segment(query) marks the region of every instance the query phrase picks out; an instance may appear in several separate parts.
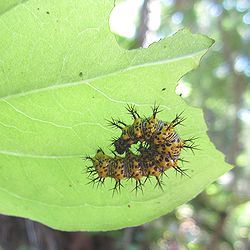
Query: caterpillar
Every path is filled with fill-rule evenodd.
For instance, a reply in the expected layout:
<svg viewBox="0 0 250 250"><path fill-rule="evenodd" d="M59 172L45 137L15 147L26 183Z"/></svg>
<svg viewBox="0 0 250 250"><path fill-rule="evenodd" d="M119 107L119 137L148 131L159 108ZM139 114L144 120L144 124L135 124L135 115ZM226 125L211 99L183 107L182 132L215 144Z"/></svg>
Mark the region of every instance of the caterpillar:
<svg viewBox="0 0 250 250"><path fill-rule="evenodd" d="M116 155L113 157L106 155L102 149L98 149L94 157L87 156L86 159L92 161L92 165L87 168L87 172L89 175L90 183L97 184L104 184L104 182L108 177L115 180L115 185L113 189L113 195L115 191L119 191L122 186L123 188L122 181L128 179L135 179L135 187L136 193L140 188L142 192L142 188L145 182L151 177L155 177L157 185L162 189L162 178L166 170L173 168L177 173L181 173L182 175L186 175L185 170L178 166L178 159L173 160L173 159L164 154L161 154L148 148L144 148L139 155L134 153L129 150L123 157Z"/></svg>
<svg viewBox="0 0 250 250"><path fill-rule="evenodd" d="M94 157L87 156L86 159L91 161L92 165L87 168L88 177L93 185L102 185L107 178L115 179L115 184L113 190L113 194L121 189L124 180L132 179L135 180L135 186L133 190L139 190L143 191L143 185L149 178L154 177L156 180L156 185L162 189L162 179L168 169L173 169L179 174L188 176L186 170L179 166L179 162L188 162L180 157L182 149L190 149L192 152L199 148L194 144L197 138L193 137L188 139L182 139L176 131L176 126L182 124L185 119L182 115L183 112L177 115L171 122L167 122L160 120L156 117L160 111L158 106L154 105L152 108L152 113L150 117L142 118L133 105L127 105L126 109L133 119L133 123L128 125L122 121L111 118L109 125L121 130L121 136L113 140L112 145L116 148L113 152L114 156L108 156L100 147L97 151ZM131 148L132 144L137 146L137 153L133 152Z"/></svg>
<svg viewBox="0 0 250 250"><path fill-rule="evenodd" d="M152 113L151 117L145 118L141 118L137 111L136 112L135 106L128 105L126 108L130 115L131 114L134 121L132 125L128 125L121 121L113 119L109 121L109 125L116 128L119 128L122 132L121 136L117 139L114 139L112 143L114 145L115 149L118 154L122 154L128 150L131 145L135 144L139 141L142 142L144 141L150 144L158 145L167 143L171 143L177 139L178 135L175 130L175 127L180 124L186 119L181 116L183 114L176 115L175 119L174 119L169 123L157 119L156 116L160 112L159 107L155 105L152 109Z"/></svg>

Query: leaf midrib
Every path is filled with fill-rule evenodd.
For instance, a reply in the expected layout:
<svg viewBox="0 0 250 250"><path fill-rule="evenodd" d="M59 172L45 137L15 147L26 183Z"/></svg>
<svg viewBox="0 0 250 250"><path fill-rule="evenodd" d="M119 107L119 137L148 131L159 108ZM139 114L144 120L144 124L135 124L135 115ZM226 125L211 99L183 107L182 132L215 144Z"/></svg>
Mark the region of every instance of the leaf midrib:
<svg viewBox="0 0 250 250"><path fill-rule="evenodd" d="M65 88L79 85L86 84L93 82L93 81L103 79L117 74L126 72L141 68L153 66L158 65L167 64L178 61L183 60L194 57L202 53L207 51L207 49L203 49L196 52L187 54L180 56L163 60L147 63L139 64L122 69L116 70L112 72L104 74L99 75L91 78L86 79L81 81L71 82L60 84L55 84L47 87L34 89L30 90L20 93L4 96L0 97L0 100L5 100L23 96L30 95L37 93L44 92L56 89Z"/></svg>

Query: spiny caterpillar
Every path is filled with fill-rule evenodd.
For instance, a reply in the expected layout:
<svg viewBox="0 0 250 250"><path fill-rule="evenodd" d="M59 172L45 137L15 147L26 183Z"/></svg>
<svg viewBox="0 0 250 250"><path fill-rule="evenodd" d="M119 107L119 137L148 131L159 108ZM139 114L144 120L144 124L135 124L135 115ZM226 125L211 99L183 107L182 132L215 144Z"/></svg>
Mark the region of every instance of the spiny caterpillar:
<svg viewBox="0 0 250 250"><path fill-rule="evenodd" d="M122 154L128 150L131 145L135 144L139 141L142 142L146 142L150 145L160 145L173 142L179 137L175 131L175 127L183 122L186 119L180 116L183 114L176 115L175 119L168 123L157 119L156 116L159 112L159 106L154 106L152 109L153 112L151 117L145 118L141 118L137 111L136 112L135 106L129 106L125 107L132 116L134 120L133 125L127 125L123 122L119 120L115 120L113 119L109 122L111 126L121 129L122 135L118 139L114 140L112 144L115 146L116 153Z"/></svg>
<svg viewBox="0 0 250 250"><path fill-rule="evenodd" d="M187 140L181 139L175 130L176 126L182 123L186 119L179 114L169 123L157 119L156 116L159 112L159 107L154 105L151 116L147 118L141 118L134 106L128 106L126 108L130 115L131 114L134 121L132 125L128 125L119 120L112 119L109 124L114 127L119 128L122 132L121 136L112 142L115 148L114 157L106 155L101 148L98 149L96 154L93 158L89 156L85 159L92 161L92 166L87 167L87 173L89 174L90 182L98 185L103 184L107 177L109 177L115 180L115 185L113 189L113 194L123 186L122 181L126 179L135 179L135 190L142 189L143 185L150 177L154 176L156 180L156 184L162 189L162 179L163 175L166 175L165 171L172 168L178 173L189 176L185 172L178 164L180 162L186 161L179 157L182 149L188 149L193 150L198 148L194 143L195 138L185 139ZM131 148L132 145L138 145L137 152L133 152ZM117 154L124 154L124 156L120 156Z"/></svg>

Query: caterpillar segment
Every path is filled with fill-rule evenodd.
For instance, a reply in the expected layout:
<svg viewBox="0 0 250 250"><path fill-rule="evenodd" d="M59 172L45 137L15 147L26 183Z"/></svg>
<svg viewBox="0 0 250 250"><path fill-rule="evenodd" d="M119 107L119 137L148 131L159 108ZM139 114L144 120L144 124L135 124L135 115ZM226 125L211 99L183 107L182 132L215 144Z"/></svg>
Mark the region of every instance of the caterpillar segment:
<svg viewBox="0 0 250 250"><path fill-rule="evenodd" d="M128 166L129 174L129 178L135 180L135 186L133 190L131 191L135 190L136 192L136 194L139 189L143 192L143 184L142 180L145 175L145 169L143 168L143 164L141 160L141 156L133 154L130 150L126 155L127 162Z"/></svg>
<svg viewBox="0 0 250 250"><path fill-rule="evenodd" d="M135 144L139 141L148 141L152 139L157 130L158 124L158 120L155 116L160 112L159 108L160 107L155 105L152 109L152 115L151 117L142 119L138 113L134 105L128 105L126 108L129 114L131 114L131 115L134 120L132 125L128 126L124 123L120 121L117 121L112 118L112 120L108 122L112 126L120 129L122 132L121 136L116 140L113 143L117 152L117 153L122 154L127 151L130 147L131 145Z"/></svg>
<svg viewBox="0 0 250 250"><path fill-rule="evenodd" d="M155 146L155 150L160 154L165 155L174 160L178 159L185 144L185 141L183 140L177 135L175 139L172 141L165 144L160 144Z"/></svg>
<svg viewBox="0 0 250 250"><path fill-rule="evenodd" d="M143 134L145 138L146 141L151 141L154 136L157 130L158 124L159 122L156 116L162 110L159 110L159 106L154 105L152 108L152 116L148 118L144 119L143 124Z"/></svg>
<svg viewBox="0 0 250 250"><path fill-rule="evenodd" d="M115 155L116 156L112 159L111 164L112 173L111 177L115 180L115 185L113 189L113 196L115 192L120 192L121 188L122 186L123 188L122 181L122 180L129 176L128 175L126 169L125 163L125 159L119 156Z"/></svg>
<svg viewBox="0 0 250 250"><path fill-rule="evenodd" d="M126 141L121 138L119 138L114 140L113 139L112 145L114 145L115 149L115 151L119 154L124 154L122 153L127 152L132 144L130 144L130 141Z"/></svg>
<svg viewBox="0 0 250 250"><path fill-rule="evenodd" d="M88 183L93 183L93 185L98 184L96 185L103 184L104 184L105 178L111 176L111 167L110 165L111 161L111 157L107 156L102 149L98 149L95 156L93 158L89 156L86 157L87 160L91 160L93 165L88 167L87 170L87 172L89 175L90 182Z"/></svg>

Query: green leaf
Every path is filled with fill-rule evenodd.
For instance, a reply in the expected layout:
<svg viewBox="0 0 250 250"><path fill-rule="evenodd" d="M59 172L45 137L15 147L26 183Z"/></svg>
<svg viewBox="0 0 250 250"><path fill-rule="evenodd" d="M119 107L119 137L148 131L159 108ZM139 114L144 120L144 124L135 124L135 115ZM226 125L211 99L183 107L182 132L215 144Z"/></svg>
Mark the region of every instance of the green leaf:
<svg viewBox="0 0 250 250"><path fill-rule="evenodd" d="M155 43L147 49L127 51L118 46L113 35L109 30L108 21L113 5L113 1L61 0L46 1L29 0L10 9L0 16L0 160L0 213L25 217L44 223L51 227L63 230L109 230L138 225L167 213L179 205L193 198L220 175L229 170L230 166L224 163L224 156L215 149L206 134L207 130L201 110L188 106L175 92L177 82L184 74L197 66L200 59L212 44L213 40L201 35L193 35L187 30L182 30L170 37ZM119 135L119 131L113 130L107 126L106 119L117 116L127 122L132 122L123 107L128 103L135 103L140 113L149 116L154 102L159 103L164 111L159 114L160 119L169 121L178 113L184 110L187 118L185 125L177 130L184 139L193 136L199 137L197 142L201 150L194 155L188 151L181 155L190 162L185 164L191 178L176 177L173 170L169 170L168 176L165 180L164 192L154 187L154 183L147 182L144 193L136 195L132 191L134 184L126 181L122 193L112 197L112 193L109 189L115 184L107 181L105 186L97 189L87 184L87 176L83 172L89 164L81 159L86 155L94 155L99 145L108 153L111 138Z"/></svg>
<svg viewBox="0 0 250 250"><path fill-rule="evenodd" d="M0 15L4 13L17 5L22 3L28 0L1 0L0 3Z"/></svg>

